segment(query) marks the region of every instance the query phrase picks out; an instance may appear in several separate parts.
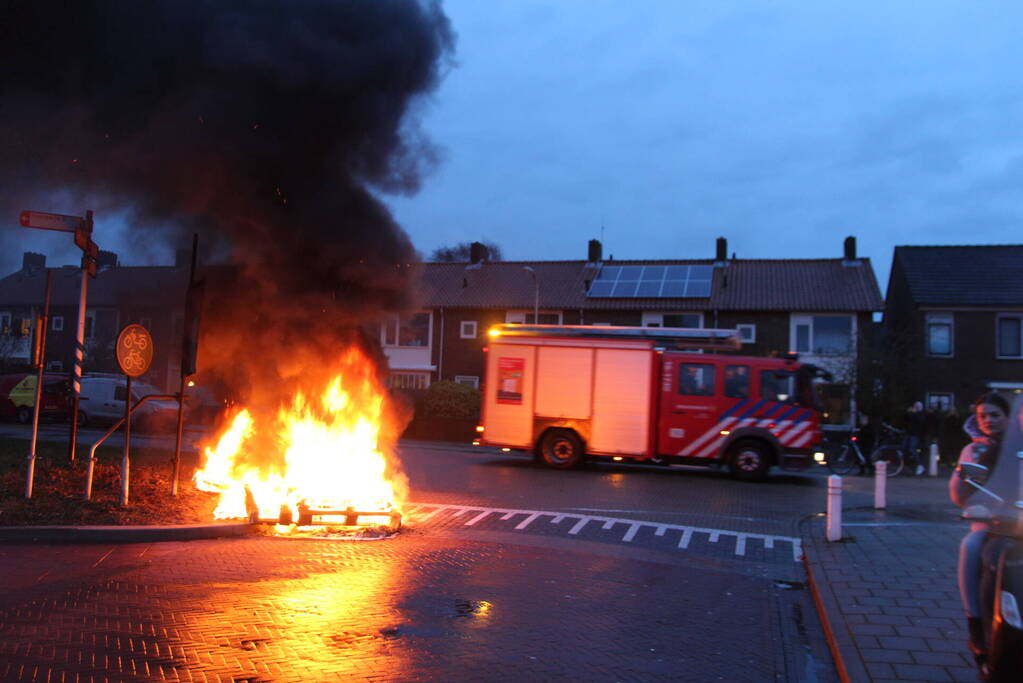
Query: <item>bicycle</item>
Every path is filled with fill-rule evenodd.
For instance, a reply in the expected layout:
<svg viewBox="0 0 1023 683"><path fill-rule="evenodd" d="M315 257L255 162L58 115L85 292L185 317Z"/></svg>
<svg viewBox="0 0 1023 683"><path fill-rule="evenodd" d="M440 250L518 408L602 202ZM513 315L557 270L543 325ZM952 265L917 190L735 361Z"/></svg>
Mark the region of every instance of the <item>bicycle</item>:
<svg viewBox="0 0 1023 683"><path fill-rule="evenodd" d="M881 424L883 434L880 442L871 455L872 462L884 461L886 465L886 472L888 477L893 477L899 475L905 466L910 457L918 465L920 460L913 454L907 454L904 447L906 432L883 422Z"/></svg>
<svg viewBox="0 0 1023 683"><path fill-rule="evenodd" d="M893 477L901 474L907 459L902 446L905 432L885 423L881 423L883 432L881 443L872 450L869 459L859 447L858 429L852 430L849 437L842 443L832 447L833 454L827 458L827 465L832 472L839 475L846 475L858 467L861 474L874 471L875 464L882 461L886 463L886 477Z"/></svg>
<svg viewBox="0 0 1023 683"><path fill-rule="evenodd" d="M825 463L833 473L840 475L846 475L858 467L861 473L864 473L872 468L859 446L857 434L858 430L854 429L846 440L840 444L832 444L829 448L829 453Z"/></svg>

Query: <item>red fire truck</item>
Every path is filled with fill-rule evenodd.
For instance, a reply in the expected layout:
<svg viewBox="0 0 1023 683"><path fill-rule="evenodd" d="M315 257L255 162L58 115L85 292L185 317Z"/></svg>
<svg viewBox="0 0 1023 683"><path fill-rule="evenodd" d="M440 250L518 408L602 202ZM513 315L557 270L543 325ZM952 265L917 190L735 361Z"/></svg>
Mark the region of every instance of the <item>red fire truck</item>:
<svg viewBox="0 0 1023 683"><path fill-rule="evenodd" d="M736 330L667 328L524 325L507 324L490 329L478 444L530 451L549 467L564 469L578 466L586 457L682 464L726 464L737 478L762 479L773 464L786 469L803 469L813 463L813 453L821 438L819 408L812 380L827 375L813 365L799 363L795 358L766 358L710 353L716 350L738 350L740 342Z"/></svg>

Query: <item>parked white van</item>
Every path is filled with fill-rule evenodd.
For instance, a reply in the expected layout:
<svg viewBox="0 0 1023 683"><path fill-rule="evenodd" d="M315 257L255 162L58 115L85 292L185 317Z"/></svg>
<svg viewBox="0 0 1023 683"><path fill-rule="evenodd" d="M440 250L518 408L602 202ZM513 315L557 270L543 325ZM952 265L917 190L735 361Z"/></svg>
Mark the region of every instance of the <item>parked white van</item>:
<svg viewBox="0 0 1023 683"><path fill-rule="evenodd" d="M126 377L114 375L106 376L88 375L82 377L78 417L79 425L100 424L110 424L125 416ZM177 405L175 401L149 401L138 408L132 425L142 427L155 425L169 419L173 422L176 417ZM133 380L132 384L133 404L145 395L165 393L145 382Z"/></svg>

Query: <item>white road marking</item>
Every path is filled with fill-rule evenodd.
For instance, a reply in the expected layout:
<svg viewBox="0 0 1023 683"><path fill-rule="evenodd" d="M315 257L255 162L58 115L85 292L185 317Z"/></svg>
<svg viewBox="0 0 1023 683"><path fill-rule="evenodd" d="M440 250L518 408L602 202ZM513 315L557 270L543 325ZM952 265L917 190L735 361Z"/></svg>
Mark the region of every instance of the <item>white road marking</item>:
<svg viewBox="0 0 1023 683"><path fill-rule="evenodd" d="M541 516L550 516L552 523L558 523L569 517L577 520L567 533L576 536L589 522L600 522L603 530L609 530L619 523L629 527L620 542L631 542L641 528L647 527L654 528L654 536L664 536L668 530L678 530L681 535L677 548L684 549L688 548L695 534L706 535L708 542L717 543L722 536L736 539L735 556L745 556L748 543L752 540L759 540L767 550L774 549L778 541L791 544L794 562L802 559L801 540L795 537L706 528L631 519L567 513L560 511L525 510L426 503L409 503L410 509L415 511L414 522L424 522L444 511L451 511L451 518L461 517L469 511L477 514L464 525L471 526L493 514L499 514L501 520L508 520L517 515L526 515L513 529L520 532ZM420 510L431 509L423 515L419 516Z"/></svg>
<svg viewBox="0 0 1023 683"><path fill-rule="evenodd" d="M540 514L544 514L539 512L531 514L525 519L521 522L514 528L517 530L521 530L525 528L537 518Z"/></svg>
<svg viewBox="0 0 1023 683"><path fill-rule="evenodd" d="M467 526L471 526L488 516L492 513L492 510L485 510L469 521L464 524Z"/></svg>

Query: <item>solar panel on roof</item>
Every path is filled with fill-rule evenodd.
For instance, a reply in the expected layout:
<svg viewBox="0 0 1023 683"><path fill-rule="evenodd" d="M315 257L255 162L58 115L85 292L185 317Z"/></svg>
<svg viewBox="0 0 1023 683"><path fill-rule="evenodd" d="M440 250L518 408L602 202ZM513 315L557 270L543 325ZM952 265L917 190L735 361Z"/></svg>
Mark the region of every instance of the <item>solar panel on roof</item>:
<svg viewBox="0 0 1023 683"><path fill-rule="evenodd" d="M704 298L710 296L713 270L713 266L697 265L675 265L671 266L649 265L631 265L627 266L604 266L593 282L588 292L588 297L599 298Z"/></svg>

